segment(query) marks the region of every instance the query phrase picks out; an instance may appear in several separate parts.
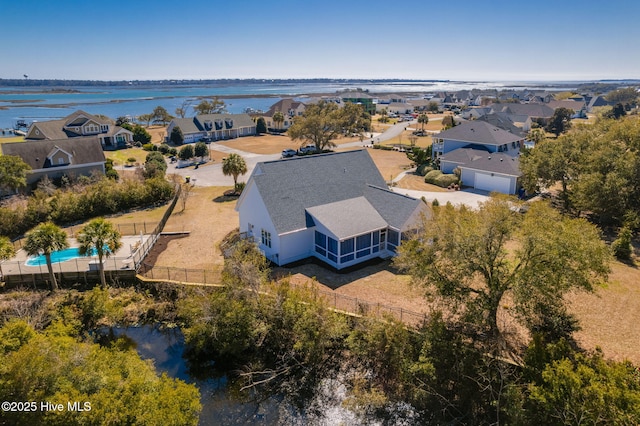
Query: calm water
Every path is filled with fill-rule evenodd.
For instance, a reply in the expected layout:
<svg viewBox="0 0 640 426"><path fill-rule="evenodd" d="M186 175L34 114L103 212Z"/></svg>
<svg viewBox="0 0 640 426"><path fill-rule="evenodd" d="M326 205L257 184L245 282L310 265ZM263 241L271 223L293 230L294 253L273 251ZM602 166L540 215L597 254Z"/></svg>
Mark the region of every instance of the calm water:
<svg viewBox="0 0 640 426"><path fill-rule="evenodd" d="M240 403L228 397L225 391L227 382L226 377L207 379L192 377L183 356L185 346L184 337L179 329L163 329L150 325L140 327L112 328L100 332L108 337L126 336L143 359L152 359L159 374L165 372L169 377L177 378L196 385L200 389L202 408L199 425L229 425L233 424L306 426L313 425L353 425L364 424L352 413L341 406L342 402L346 396L346 390L342 384L337 382L326 382L315 399L309 403L313 408L304 413L295 412L282 402L282 398L275 397L261 403ZM407 426L416 423L408 406L398 405L397 410L399 417L394 423L399 426ZM380 426L380 422L370 419L364 423L373 426Z"/></svg>
<svg viewBox="0 0 640 426"><path fill-rule="evenodd" d="M190 86L186 85L164 86L160 84L143 86L83 87L63 87L75 93L47 93L54 87L0 87L0 129L12 128L18 119L22 119L28 123L62 118L81 108L92 114L101 114L113 118L127 115L134 116L149 113L157 106L163 106L171 114L186 100L192 100L204 96L219 96L226 101L228 111L232 113L241 113L246 108L265 110L283 97L300 97L305 94L332 94L339 90L352 89L358 87L376 93L433 93L441 91L450 91L480 89L529 88L535 90L544 88L544 84L540 83L466 82L422 82L410 81L357 83L345 82L301 83L273 82L235 83ZM566 83L564 87L557 87L556 91L575 87L577 83ZM233 98L232 95L250 96L243 98Z"/></svg>

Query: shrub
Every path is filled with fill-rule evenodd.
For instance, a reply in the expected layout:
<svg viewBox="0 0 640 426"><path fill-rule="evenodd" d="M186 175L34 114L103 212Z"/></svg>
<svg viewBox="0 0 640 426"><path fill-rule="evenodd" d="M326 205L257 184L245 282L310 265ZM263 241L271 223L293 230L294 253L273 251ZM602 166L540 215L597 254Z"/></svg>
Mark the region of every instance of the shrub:
<svg viewBox="0 0 640 426"><path fill-rule="evenodd" d="M423 163L425 164L422 164L417 167L416 174L420 176L425 176L427 173L432 171L435 170L434 167L427 163Z"/></svg>
<svg viewBox="0 0 640 426"><path fill-rule="evenodd" d="M442 172L439 170L433 170L428 172L427 172L425 176L425 181L426 183L435 184L435 182L436 178L442 175Z"/></svg>
<svg viewBox="0 0 640 426"><path fill-rule="evenodd" d="M457 184L459 180L457 176L453 174L442 174L436 178L435 183L437 185L444 188L448 187L451 185Z"/></svg>
<svg viewBox="0 0 640 426"><path fill-rule="evenodd" d="M146 151L156 151L158 150L158 146L152 143L147 143L142 146L142 148Z"/></svg>
<svg viewBox="0 0 640 426"><path fill-rule="evenodd" d="M158 147L158 151L164 155L167 155L171 149L168 144L164 143L163 143Z"/></svg>
<svg viewBox="0 0 640 426"><path fill-rule="evenodd" d="M620 260L630 260L633 249L631 243L631 239L632 235L631 231L628 227L624 227L618 232L618 237L612 244L612 249L615 256Z"/></svg>

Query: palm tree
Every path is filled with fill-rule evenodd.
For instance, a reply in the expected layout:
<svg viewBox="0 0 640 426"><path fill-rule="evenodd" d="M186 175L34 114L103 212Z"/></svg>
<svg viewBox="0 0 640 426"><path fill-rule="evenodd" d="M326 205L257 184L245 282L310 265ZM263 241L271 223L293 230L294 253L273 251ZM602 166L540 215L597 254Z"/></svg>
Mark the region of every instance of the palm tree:
<svg viewBox="0 0 640 426"><path fill-rule="evenodd" d="M51 254L55 251L59 251L69 247L67 239L67 234L60 227L50 222L40 224L31 230L26 235L26 241L24 247L25 252L30 255L35 255L44 254L46 261L50 279L52 290L55 291L59 288L57 282L53 269L51 259Z"/></svg>
<svg viewBox="0 0 640 426"><path fill-rule="evenodd" d="M424 134L424 128L427 123L428 123L429 119L427 115L428 114L420 114L418 117L418 123L420 123L422 127L421 128L422 133Z"/></svg>
<svg viewBox="0 0 640 426"><path fill-rule="evenodd" d="M83 256L92 256L94 252L97 254L99 262L98 266L99 270L102 287L106 289L106 280L104 270L103 258L108 257L115 252L122 246L120 233L115 228L112 223L108 222L103 218L97 218L92 220L82 228L77 238L79 245L79 254Z"/></svg>
<svg viewBox="0 0 640 426"><path fill-rule="evenodd" d="M237 183L237 179L239 175L244 175L247 171L247 167L244 159L239 155L235 153L231 153L228 157L224 158L222 164L222 171L225 176L233 176L234 182L234 190L238 191L237 190L238 185Z"/></svg>
<svg viewBox="0 0 640 426"><path fill-rule="evenodd" d="M283 113L280 111L276 111L273 116L273 120L276 127L276 130L281 130L281 126L284 121L285 118Z"/></svg>
<svg viewBox="0 0 640 426"><path fill-rule="evenodd" d="M9 259L15 256L15 249L12 243L8 237L2 236L0 239L0 276L4 277L3 276L3 272L1 266L1 262Z"/></svg>

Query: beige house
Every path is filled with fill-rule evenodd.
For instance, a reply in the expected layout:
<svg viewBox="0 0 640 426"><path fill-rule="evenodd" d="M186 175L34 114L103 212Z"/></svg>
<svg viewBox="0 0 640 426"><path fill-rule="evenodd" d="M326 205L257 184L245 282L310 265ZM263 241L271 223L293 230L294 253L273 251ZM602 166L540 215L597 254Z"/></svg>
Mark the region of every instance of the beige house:
<svg viewBox="0 0 640 426"><path fill-rule="evenodd" d="M113 149L126 148L133 140L133 133L121 127L114 125L110 120L98 117L81 110L79 110L63 119L39 122L32 123L27 132L25 140L59 140L90 136L96 136L100 142L102 149Z"/></svg>
<svg viewBox="0 0 640 426"><path fill-rule="evenodd" d="M293 122L294 118L298 116L302 116L305 112L306 106L304 103L287 98L289 99L283 99L273 104L267 112L263 116L268 130L284 131L289 128ZM281 123L276 123L273 118L276 112L282 112L284 119Z"/></svg>

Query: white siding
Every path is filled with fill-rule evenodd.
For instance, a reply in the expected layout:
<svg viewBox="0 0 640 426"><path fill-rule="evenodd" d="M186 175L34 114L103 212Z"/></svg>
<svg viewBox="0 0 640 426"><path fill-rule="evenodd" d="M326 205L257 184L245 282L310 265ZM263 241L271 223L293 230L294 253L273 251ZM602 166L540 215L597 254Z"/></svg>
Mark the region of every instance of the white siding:
<svg viewBox="0 0 640 426"><path fill-rule="evenodd" d="M306 258L312 255L314 233L313 229L305 229L300 231L281 235L279 239L281 248L279 256L280 264L285 264Z"/></svg>
<svg viewBox="0 0 640 426"><path fill-rule="evenodd" d="M253 225L251 232L253 240L257 242L260 249L268 259L280 264L278 260L279 257L280 243L277 233L256 186L250 183L245 189L241 200L241 204L238 208L240 221L239 228L241 233L248 232L248 223ZM261 232L263 229L271 234L271 247L264 246L261 241Z"/></svg>

